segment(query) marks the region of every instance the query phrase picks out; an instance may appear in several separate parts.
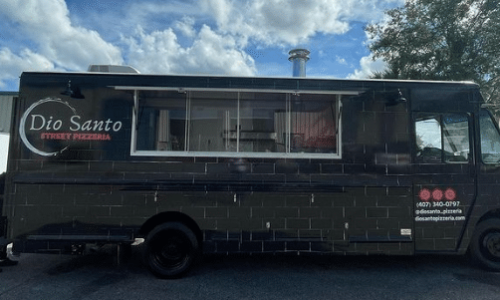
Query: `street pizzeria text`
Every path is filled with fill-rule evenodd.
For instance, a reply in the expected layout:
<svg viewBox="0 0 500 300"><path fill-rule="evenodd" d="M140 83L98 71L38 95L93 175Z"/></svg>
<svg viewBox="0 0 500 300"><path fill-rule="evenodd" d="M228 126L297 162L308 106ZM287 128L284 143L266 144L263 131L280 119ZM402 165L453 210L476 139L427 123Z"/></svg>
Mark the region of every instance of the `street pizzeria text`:
<svg viewBox="0 0 500 300"><path fill-rule="evenodd" d="M111 136L109 134L105 133L41 133L41 139L46 140L83 140L102 141L111 140Z"/></svg>

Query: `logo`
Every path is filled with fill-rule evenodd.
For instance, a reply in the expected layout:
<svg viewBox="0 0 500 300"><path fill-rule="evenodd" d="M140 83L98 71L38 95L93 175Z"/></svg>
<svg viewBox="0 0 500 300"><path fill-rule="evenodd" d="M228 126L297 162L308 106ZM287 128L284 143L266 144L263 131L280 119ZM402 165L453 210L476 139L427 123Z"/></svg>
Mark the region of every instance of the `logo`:
<svg viewBox="0 0 500 300"><path fill-rule="evenodd" d="M431 190L427 188L424 188L420 191L418 196L421 201L428 202L432 200L433 201L438 202L443 200L448 201L455 201L457 197L457 192L452 188L447 188L447 189L443 191L442 189L436 188L431 191Z"/></svg>
<svg viewBox="0 0 500 300"><path fill-rule="evenodd" d="M41 156L56 156L68 149L71 143L78 141L112 141L111 133L120 131L123 125L121 121L114 121L110 119L102 120L84 119L69 103L58 98L46 98L38 101L31 105L24 113L20 121L19 133L22 141L29 150Z"/></svg>

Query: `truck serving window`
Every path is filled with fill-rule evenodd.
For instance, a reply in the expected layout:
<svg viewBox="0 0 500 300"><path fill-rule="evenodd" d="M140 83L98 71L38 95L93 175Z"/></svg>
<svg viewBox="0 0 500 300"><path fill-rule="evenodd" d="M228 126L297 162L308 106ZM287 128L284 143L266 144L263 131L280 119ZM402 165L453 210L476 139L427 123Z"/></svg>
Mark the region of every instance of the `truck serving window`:
<svg viewBox="0 0 500 300"><path fill-rule="evenodd" d="M500 164L500 136L497 127L493 122L492 118L488 112L483 110L480 114L480 126L481 148L481 155L483 163L488 164Z"/></svg>
<svg viewBox="0 0 500 300"><path fill-rule="evenodd" d="M198 91L168 90L164 91L135 91L134 124L132 143L132 155L151 156L216 156L239 157L279 157L302 158L340 158L340 114L341 96L336 94L327 94L272 92Z"/></svg>

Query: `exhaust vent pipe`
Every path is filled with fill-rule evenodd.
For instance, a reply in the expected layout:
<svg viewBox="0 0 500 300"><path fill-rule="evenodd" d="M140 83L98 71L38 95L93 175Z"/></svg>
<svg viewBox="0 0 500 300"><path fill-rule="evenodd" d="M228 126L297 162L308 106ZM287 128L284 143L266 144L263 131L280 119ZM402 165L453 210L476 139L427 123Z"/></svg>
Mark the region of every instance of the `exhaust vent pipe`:
<svg viewBox="0 0 500 300"><path fill-rule="evenodd" d="M290 51L289 52L289 59L287 59L293 63L293 77L306 77L306 64L309 59L309 56L308 56L311 52L306 49L294 49Z"/></svg>

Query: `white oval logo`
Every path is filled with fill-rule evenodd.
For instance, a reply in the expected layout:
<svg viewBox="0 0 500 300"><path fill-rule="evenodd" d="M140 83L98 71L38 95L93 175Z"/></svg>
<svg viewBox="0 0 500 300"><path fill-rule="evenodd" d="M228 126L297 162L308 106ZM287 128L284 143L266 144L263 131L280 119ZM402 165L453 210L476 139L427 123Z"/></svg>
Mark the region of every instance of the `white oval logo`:
<svg viewBox="0 0 500 300"><path fill-rule="evenodd" d="M42 156L55 156L60 153L66 150L68 146L63 146L59 149L49 152L41 150L34 146L29 140L26 134L26 130L27 120L30 130L48 130L46 129L59 130L62 126L62 120L54 120L50 118L47 119L46 117L40 114L35 114L31 115L31 112L37 107L43 104L49 103L53 103L60 104L68 108L72 111L73 115L76 115L76 110L67 103L58 98L45 98L34 103L26 110L21 119L20 122L19 132L21 139L28 149L29 149L33 152Z"/></svg>

